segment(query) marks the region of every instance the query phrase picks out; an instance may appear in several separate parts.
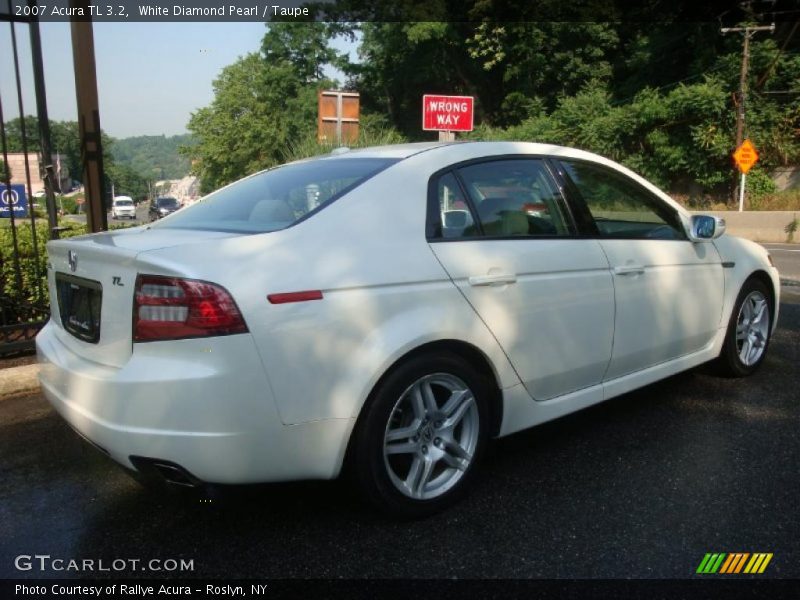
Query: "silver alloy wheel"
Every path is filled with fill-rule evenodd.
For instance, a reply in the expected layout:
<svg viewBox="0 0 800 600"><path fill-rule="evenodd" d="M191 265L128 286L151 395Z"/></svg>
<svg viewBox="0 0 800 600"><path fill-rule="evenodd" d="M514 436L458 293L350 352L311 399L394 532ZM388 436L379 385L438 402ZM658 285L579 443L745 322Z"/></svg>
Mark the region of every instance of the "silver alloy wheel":
<svg viewBox="0 0 800 600"><path fill-rule="evenodd" d="M474 394L460 378L446 373L435 373L421 378L408 387L395 404L386 427L384 438L384 462L390 479L396 488L407 497L419 500L428 500L444 494L460 480L471 464L479 441L480 418Z"/></svg>
<svg viewBox="0 0 800 600"><path fill-rule="evenodd" d="M736 348L740 361L746 366L752 366L760 360L765 350L769 334L770 318L768 301L761 291L752 291L745 299L741 305L737 319L736 334Z"/></svg>

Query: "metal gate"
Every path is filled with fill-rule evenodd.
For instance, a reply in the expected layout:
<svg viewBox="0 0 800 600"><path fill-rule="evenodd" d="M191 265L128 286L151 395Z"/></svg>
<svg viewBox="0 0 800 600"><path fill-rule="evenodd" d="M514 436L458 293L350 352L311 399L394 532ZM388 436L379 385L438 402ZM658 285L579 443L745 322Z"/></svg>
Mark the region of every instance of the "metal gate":
<svg viewBox="0 0 800 600"><path fill-rule="evenodd" d="M0 195L4 196L9 210L0 211L9 215L0 219L0 357L33 350L35 335L49 318L49 302L46 281L46 259L45 244L47 239L59 236L54 193L55 170L51 148L44 79L39 24L35 18L14 16L10 0L0 0L0 23L1 27L9 26L16 97L5 98L0 89L0 147L4 168L0 168ZM26 108L23 102L17 34L28 27L31 50L31 71L35 88L37 131L28 131L25 120ZM17 218L12 203L12 176L9 157L12 151L21 152L23 157L24 188L27 193L28 216ZM37 162L45 193L45 211L35 207L32 185L32 152L38 153ZM10 140L7 129L9 122L18 117L20 122L14 140ZM12 73L0 72L0 77L7 81L11 78Z"/></svg>

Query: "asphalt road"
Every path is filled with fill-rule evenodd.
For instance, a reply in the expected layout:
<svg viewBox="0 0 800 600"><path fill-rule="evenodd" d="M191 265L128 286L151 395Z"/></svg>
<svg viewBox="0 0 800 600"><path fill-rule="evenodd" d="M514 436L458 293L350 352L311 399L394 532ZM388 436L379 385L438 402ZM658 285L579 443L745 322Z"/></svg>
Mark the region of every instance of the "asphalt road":
<svg viewBox="0 0 800 600"><path fill-rule="evenodd" d="M685 373L579 413L493 443L477 485L466 500L446 513L421 522L397 523L375 514L343 481L237 487L209 500L146 490L73 433L38 394L0 401L0 577L50 576L54 573L15 572L12 560L21 553L80 559L156 558L193 559L195 577L310 577L691 578L706 552L774 552L764 578L800 578L800 413L797 390L800 386L800 289L786 290L779 327L763 369L747 380L718 379L701 369Z"/></svg>
<svg viewBox="0 0 800 600"><path fill-rule="evenodd" d="M762 245L770 252L783 280L790 280L800 283L800 244L779 244L763 243Z"/></svg>
<svg viewBox="0 0 800 600"><path fill-rule="evenodd" d="M107 221L108 225L132 223L135 225L139 225L150 221L148 212L149 202L142 202L136 206L136 218L132 220L127 218L123 219L113 219L110 210L107 214ZM84 213L77 215L67 215L67 219L81 223L86 223L86 215Z"/></svg>

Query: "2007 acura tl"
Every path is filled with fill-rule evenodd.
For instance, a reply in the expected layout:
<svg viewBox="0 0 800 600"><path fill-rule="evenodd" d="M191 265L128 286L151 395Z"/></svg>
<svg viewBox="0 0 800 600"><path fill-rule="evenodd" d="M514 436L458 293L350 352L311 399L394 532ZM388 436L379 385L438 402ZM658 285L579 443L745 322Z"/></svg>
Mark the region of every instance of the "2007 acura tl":
<svg viewBox="0 0 800 600"><path fill-rule="evenodd" d="M348 464L370 499L399 515L425 515L449 505L463 493L487 440L542 423L711 360L727 375L748 376L763 362L778 312L779 278L768 253L759 245L724 234L724 221L711 216L693 216L645 180L613 162L582 151L540 144L470 142L450 144L410 144L339 153L263 171L215 192L194 205L149 226L48 242L52 318L36 339L45 396L72 427L129 469L153 471L176 483L239 483L335 477Z"/></svg>

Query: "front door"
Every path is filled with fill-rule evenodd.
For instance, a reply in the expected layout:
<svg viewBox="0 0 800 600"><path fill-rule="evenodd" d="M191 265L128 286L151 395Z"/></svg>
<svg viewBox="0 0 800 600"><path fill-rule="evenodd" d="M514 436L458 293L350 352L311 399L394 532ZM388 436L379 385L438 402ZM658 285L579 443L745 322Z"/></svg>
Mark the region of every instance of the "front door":
<svg viewBox="0 0 800 600"><path fill-rule="evenodd" d="M615 170L591 162L560 160L564 175L573 183L579 201L596 228L596 235L608 260L615 287L616 313L612 359L605 379L609 380L698 351L713 341L720 325L724 288L724 278L719 255L712 243L693 243L688 240L676 209L634 180Z"/></svg>

